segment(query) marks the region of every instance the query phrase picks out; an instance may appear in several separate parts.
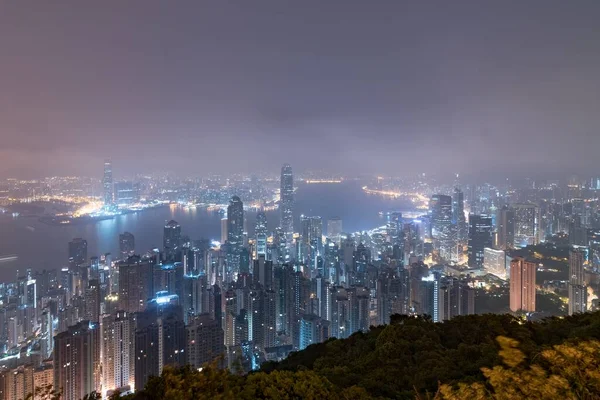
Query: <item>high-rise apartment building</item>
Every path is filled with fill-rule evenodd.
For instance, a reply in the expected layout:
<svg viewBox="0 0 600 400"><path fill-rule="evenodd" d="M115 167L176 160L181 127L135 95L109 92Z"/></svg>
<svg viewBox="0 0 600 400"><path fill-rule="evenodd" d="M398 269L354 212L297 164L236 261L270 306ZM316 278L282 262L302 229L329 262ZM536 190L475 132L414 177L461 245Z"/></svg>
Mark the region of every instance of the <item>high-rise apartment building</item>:
<svg viewBox="0 0 600 400"><path fill-rule="evenodd" d="M568 293L569 298L568 309L569 315L585 312L587 304L587 288L585 284L584 259L584 253L582 249L578 248L570 249L569 256L569 270Z"/></svg>
<svg viewBox="0 0 600 400"><path fill-rule="evenodd" d="M153 274L154 262L149 259L142 259L138 256L133 256L124 261L119 264L119 308L130 313L143 311L148 300L154 297L153 288Z"/></svg>
<svg viewBox="0 0 600 400"><path fill-rule="evenodd" d="M100 373L100 337L98 325L87 321L82 321L55 336L54 341L54 363L55 367L54 388L60 388L62 392L61 400L79 400L94 391L100 391L101 378Z"/></svg>
<svg viewBox="0 0 600 400"><path fill-rule="evenodd" d="M309 314L307 315L303 315L300 320L300 332L299 349L303 350L310 345L326 341L329 337L329 322L313 314Z"/></svg>
<svg viewBox="0 0 600 400"><path fill-rule="evenodd" d="M166 296L162 298L157 297L144 312L138 314L135 335L135 386L139 388L144 387L151 376L160 376L165 365L180 366L185 365L186 359L185 351L186 347L186 334L182 307L173 303L177 296Z"/></svg>
<svg viewBox="0 0 600 400"><path fill-rule="evenodd" d="M439 320L441 321L448 320L456 316L465 315L471 315L475 313L474 306L475 295L473 290L467 283L455 278L445 278L440 282L438 300Z"/></svg>
<svg viewBox="0 0 600 400"><path fill-rule="evenodd" d="M187 345L186 352L186 359L188 364L195 368L201 368L203 364L211 362L225 354L224 339L224 334L223 330L215 320L208 314L201 314L192 319L186 328Z"/></svg>
<svg viewBox="0 0 600 400"><path fill-rule="evenodd" d="M510 264L510 309L514 312L520 311L531 312L535 312L536 308L536 278L537 266L535 263L527 261L521 257L515 257Z"/></svg>
<svg viewBox="0 0 600 400"><path fill-rule="evenodd" d="M109 396L117 390L122 393L135 390L135 376L134 372L135 364L135 353L134 342L135 324L133 315L123 311L118 311L114 314L104 315L101 322L102 364L102 389L104 395Z"/></svg>

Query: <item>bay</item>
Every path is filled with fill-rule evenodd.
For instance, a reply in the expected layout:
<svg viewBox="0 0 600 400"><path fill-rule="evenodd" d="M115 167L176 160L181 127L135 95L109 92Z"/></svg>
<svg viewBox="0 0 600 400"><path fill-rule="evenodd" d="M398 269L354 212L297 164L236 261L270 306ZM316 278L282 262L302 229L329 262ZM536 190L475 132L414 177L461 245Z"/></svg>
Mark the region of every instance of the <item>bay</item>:
<svg viewBox="0 0 600 400"><path fill-rule="evenodd" d="M121 216L111 219L83 225L55 226L42 223L35 218L0 216L0 257L14 255L16 259L0 263L0 281L4 282L15 279L18 270L21 274L28 268L36 270L60 268L68 265L68 242L77 237L82 237L88 241L88 257L97 256L109 252L118 258L119 252L118 234L128 231L135 236L136 252L144 252L155 247L162 247L164 224L173 218L182 226L182 233L194 240L202 238L220 240L221 232L221 216L216 212L210 212L203 209L192 209L175 206L170 206ZM349 181L338 184L300 184L296 192L295 211L295 228L298 232L300 215L317 215L323 218L323 230L326 234L327 218L340 217L343 223L343 231L348 232L362 231L383 225L386 221L379 215L379 211L411 210L411 203L404 199L394 199L363 193L360 182ZM268 227L270 231L280 223L278 211L267 212ZM245 212L248 232L252 235L256 212Z"/></svg>

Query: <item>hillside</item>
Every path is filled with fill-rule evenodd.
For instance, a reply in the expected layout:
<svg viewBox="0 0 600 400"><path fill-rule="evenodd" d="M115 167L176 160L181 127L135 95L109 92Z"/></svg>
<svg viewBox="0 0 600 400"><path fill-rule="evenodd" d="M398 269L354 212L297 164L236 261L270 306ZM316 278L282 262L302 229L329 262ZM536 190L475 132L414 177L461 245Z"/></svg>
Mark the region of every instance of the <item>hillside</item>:
<svg viewBox="0 0 600 400"><path fill-rule="evenodd" d="M260 372L242 376L208 366L200 372L187 369L167 370L162 377L153 379L145 390L131 397L137 399L256 398L324 398L347 399L390 398L498 398L600 398L600 346L596 340L600 339L600 313L590 313L570 317L549 319L534 323L522 321L508 315L477 315L461 317L442 323L433 323L429 319L395 316L389 325L372 328L368 333L358 333L345 340L330 340L295 353L282 362L265 364Z"/></svg>

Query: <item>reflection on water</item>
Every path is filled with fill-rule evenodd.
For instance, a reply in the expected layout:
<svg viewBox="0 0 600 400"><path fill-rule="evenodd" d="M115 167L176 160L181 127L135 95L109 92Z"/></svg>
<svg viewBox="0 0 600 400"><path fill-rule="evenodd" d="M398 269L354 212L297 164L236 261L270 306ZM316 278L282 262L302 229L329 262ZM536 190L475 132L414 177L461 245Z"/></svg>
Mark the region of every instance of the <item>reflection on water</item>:
<svg viewBox="0 0 600 400"><path fill-rule="evenodd" d="M180 223L183 233L192 239L207 238L220 239L220 215L216 212L209 212L203 209L176 207L164 207L131 214L125 214L109 220L103 220L93 224L64 226L52 226L41 223L33 218L14 218L0 215L0 255L19 257L0 264L0 280L4 281L15 278L18 269L22 271L29 267L35 270L63 267L67 265L67 243L75 237L85 238L88 242L88 256L93 256L108 252L117 254L119 250L118 235L125 231L133 232L136 242L136 250L142 252L154 247L162 247L163 228L166 222L173 219ZM360 185L352 183L335 184L301 185L296 193L296 229L299 229L299 215L319 215L323 217L325 232L327 219L336 216L342 218L344 231L355 231L368 229L383 224L379 211L400 210L411 205L401 199L393 199L367 195L360 189ZM277 211L268 211L267 216L269 229L278 225L279 219ZM247 228L252 235L256 212L246 212Z"/></svg>

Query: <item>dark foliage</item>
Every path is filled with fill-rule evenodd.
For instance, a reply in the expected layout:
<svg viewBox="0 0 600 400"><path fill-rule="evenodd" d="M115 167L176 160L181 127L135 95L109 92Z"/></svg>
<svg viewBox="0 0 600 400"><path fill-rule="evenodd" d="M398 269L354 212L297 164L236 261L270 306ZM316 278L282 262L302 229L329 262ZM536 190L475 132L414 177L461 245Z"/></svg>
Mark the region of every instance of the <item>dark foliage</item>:
<svg viewBox="0 0 600 400"><path fill-rule="evenodd" d="M562 318L551 318L538 322L527 322L509 315L478 315L459 317L443 323L433 323L429 318L394 316L388 326L372 327L368 333L358 333L345 340L331 340L292 354L282 362L265 364L260 372L242 376L208 366L200 372L186 368L175 370L169 369L159 378L153 378L145 389L129 398L149 400L159 399L232 398L296 399L301 398L361 399L376 398L430 398L442 396L453 398L453 387L461 387L463 391L477 389L484 394L490 368L506 366L506 355L502 356L500 336L509 339L524 362L520 368L526 371L532 360L543 359L542 354L558 344L569 346L600 338L600 313L590 313Z"/></svg>

